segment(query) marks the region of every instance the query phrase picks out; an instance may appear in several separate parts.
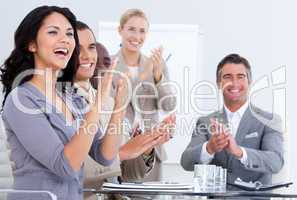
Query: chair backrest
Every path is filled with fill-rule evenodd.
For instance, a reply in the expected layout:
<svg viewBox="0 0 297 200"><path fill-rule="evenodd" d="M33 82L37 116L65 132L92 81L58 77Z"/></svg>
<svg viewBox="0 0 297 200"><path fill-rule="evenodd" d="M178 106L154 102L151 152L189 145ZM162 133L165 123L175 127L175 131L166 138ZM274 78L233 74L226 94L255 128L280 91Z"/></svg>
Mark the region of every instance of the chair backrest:
<svg viewBox="0 0 297 200"><path fill-rule="evenodd" d="M57 199L56 195L48 191L27 190L14 190L13 187L13 177L12 168L13 164L10 160L10 149L8 144L4 126L1 116L0 117L0 200L6 200L7 198L7 194L11 193L26 194L44 194L48 196L48 199L54 200L58 200Z"/></svg>
<svg viewBox="0 0 297 200"><path fill-rule="evenodd" d="M12 189L13 185L13 179L12 168L11 163L9 158L10 152L9 146L6 139L5 129L4 128L2 119L0 119L0 189ZM5 200L7 194L5 193L0 193L0 200Z"/></svg>
<svg viewBox="0 0 297 200"><path fill-rule="evenodd" d="M9 146L6 139L6 136L4 128L2 119L0 119L0 189L11 189L13 184L12 166L9 158L10 152Z"/></svg>
<svg viewBox="0 0 297 200"><path fill-rule="evenodd" d="M273 174L272 177L272 183L276 183L287 182L291 181L289 175L289 168L288 170L289 165L288 152L288 132L284 132L283 138L284 140L284 162L285 160L283 168L277 174ZM283 188L279 189L273 191L277 193L280 192L286 192L287 190L287 188Z"/></svg>

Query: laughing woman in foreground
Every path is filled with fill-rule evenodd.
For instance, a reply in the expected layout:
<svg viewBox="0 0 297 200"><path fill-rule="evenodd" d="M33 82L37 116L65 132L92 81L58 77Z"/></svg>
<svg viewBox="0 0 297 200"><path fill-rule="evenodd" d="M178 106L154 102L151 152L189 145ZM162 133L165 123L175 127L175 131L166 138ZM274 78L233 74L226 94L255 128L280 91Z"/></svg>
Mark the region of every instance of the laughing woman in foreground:
<svg viewBox="0 0 297 200"><path fill-rule="evenodd" d="M109 91L99 85L94 103L90 105L85 113L81 112L81 108L85 107L84 101L73 93L71 87L76 71L79 53L78 44L78 38L76 30L76 19L69 9L52 6L41 6L31 11L22 21L15 33L15 48L2 67L1 80L4 86L3 117L8 139L11 149L11 159L15 163L14 174L14 189L41 190L50 191L57 195L59 200L83 200L82 184L83 173L83 164L88 154L101 165L110 165L116 157L121 137L120 125L124 112L118 112L112 115L113 127L103 138L99 139L101 135L99 124L101 106L104 102ZM21 196L11 195L8 199L48 199L48 196L22 194ZM120 83L117 89L118 96L122 96L126 89ZM115 97L115 108L123 107L121 98ZM105 82L111 82L113 76L109 72L103 78Z"/></svg>

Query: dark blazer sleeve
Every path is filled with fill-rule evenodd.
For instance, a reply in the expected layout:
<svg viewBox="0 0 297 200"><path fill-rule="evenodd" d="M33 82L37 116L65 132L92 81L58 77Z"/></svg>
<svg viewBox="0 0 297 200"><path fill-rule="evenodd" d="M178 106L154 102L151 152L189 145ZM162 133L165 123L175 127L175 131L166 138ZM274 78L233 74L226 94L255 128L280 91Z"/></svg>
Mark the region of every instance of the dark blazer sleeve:
<svg viewBox="0 0 297 200"><path fill-rule="evenodd" d="M137 181L141 180L148 181L146 180L152 181L156 181L161 179L161 167L160 169L161 162L160 157L164 158L165 156L164 148L161 144L161 146L156 146L153 151L151 155L150 161L146 163L146 159L144 159L142 155L134 159L123 161L122 160L121 167L122 173L122 177L124 181Z"/></svg>
<svg viewBox="0 0 297 200"><path fill-rule="evenodd" d="M181 161L180 161L183 168L188 171L193 171L194 169L194 165L197 164L201 163L200 158L200 156L203 144L208 140L207 118L204 117L197 120L196 126L193 132L192 137L190 142L184 151L181 157Z"/></svg>
<svg viewBox="0 0 297 200"><path fill-rule="evenodd" d="M156 154L154 153L152 154L153 158L153 162L149 165L147 165L143 157L141 156L138 157L134 159L123 161L122 160L121 167L122 173L122 177L124 181L135 181L143 179L153 168L155 166L156 158Z"/></svg>

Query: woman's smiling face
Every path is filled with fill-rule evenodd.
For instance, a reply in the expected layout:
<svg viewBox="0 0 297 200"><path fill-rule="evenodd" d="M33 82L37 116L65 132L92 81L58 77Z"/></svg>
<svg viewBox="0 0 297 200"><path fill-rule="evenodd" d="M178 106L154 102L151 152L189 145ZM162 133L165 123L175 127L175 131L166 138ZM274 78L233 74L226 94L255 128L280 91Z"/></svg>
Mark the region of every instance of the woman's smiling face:
<svg viewBox="0 0 297 200"><path fill-rule="evenodd" d="M140 50L144 43L148 30L148 22L143 17L133 16L121 27L119 29L119 33L122 39L122 47L129 51L136 52L140 51Z"/></svg>
<svg viewBox="0 0 297 200"><path fill-rule="evenodd" d="M70 59L72 54L75 47L74 30L70 23L61 13L54 12L47 16L44 20L39 30L38 31L36 40L31 42L29 45L29 50L33 53L34 57L35 67L39 69L51 68L54 70L60 70L66 68L67 64Z"/></svg>
<svg viewBox="0 0 297 200"><path fill-rule="evenodd" d="M93 76L97 60L97 56L96 43L94 36L91 30L87 29L82 29L84 30L78 30L78 34L80 49L79 61L79 65L78 70L76 74L76 80L80 80L80 81L89 79Z"/></svg>

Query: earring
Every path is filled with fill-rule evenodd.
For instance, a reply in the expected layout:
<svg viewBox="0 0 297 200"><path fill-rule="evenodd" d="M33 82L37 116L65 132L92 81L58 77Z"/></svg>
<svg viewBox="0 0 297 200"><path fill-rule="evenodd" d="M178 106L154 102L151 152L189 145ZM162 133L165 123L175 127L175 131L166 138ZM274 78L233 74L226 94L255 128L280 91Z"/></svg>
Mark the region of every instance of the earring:
<svg viewBox="0 0 297 200"><path fill-rule="evenodd" d="M29 51L33 53L37 52L36 51L36 50L35 46L31 45L29 47Z"/></svg>

